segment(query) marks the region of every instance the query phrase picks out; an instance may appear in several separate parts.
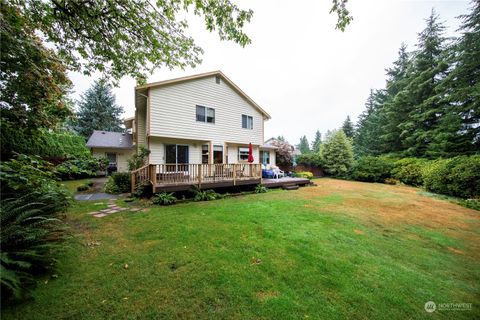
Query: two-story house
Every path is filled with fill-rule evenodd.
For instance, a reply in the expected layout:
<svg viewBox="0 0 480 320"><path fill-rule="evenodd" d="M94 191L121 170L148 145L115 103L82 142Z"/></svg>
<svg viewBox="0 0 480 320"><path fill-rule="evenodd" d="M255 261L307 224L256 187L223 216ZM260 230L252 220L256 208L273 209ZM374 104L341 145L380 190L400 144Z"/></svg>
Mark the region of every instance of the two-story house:
<svg viewBox="0 0 480 320"><path fill-rule="evenodd" d="M156 190L180 190L191 185L198 185L202 187L211 187L259 183L261 179L261 164L275 165L275 147L271 145L264 145L264 122L270 119L270 115L221 72L216 71L196 75L142 85L135 88L135 117L125 120L125 126L132 131L132 144L137 151L142 145L151 151L147 166L135 172L133 176L134 183L142 183L149 182L157 186ZM253 162L248 162L250 151L253 156Z"/></svg>

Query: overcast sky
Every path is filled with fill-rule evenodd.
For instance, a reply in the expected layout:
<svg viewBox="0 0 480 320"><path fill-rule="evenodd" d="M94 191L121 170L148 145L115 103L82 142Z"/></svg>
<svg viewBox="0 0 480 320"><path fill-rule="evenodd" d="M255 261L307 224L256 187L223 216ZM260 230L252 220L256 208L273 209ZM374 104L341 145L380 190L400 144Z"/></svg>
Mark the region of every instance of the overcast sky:
<svg viewBox="0 0 480 320"><path fill-rule="evenodd" d="M180 70L157 70L147 81L151 82L216 70L220 70L225 74L273 117L265 125L265 139L283 134L291 143L298 143L299 137L305 134L310 142L318 128L322 133L339 127L348 114L355 121L364 108L364 104L371 88L383 88L385 83L385 70L395 60L401 43L405 42L410 50L414 48L418 33L425 28L425 21L434 7L447 27L446 36L454 36L459 25L458 15L468 13L469 1L373 0L350 0L348 5L354 20L343 33L335 29L336 16L328 14L332 0L304 0L300 1L272 0L233 0L242 8L250 8L255 12L252 21L245 29L253 43L244 48L231 42L220 41L215 33L207 32L198 18L189 20L189 33L204 50L203 63L194 69ZM119 87L114 89L118 103L124 107L126 117L134 115L134 101L133 97L135 82L132 78L123 78ZM92 79L78 74L71 73L76 98L91 85Z"/></svg>

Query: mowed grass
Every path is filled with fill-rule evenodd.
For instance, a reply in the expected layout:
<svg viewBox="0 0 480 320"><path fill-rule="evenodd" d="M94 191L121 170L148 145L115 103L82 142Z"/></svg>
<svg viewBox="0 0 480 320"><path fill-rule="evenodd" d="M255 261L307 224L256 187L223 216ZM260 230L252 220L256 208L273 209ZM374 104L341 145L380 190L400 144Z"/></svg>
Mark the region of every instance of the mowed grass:
<svg viewBox="0 0 480 320"><path fill-rule="evenodd" d="M191 202L168 207L153 207L145 212L125 212L98 219L89 216L87 212L104 208L107 204L91 203L77 203L68 214L72 236L59 260L56 278L42 278L33 294L34 300L3 310L4 319L228 319L469 319L480 318L480 213L448 202L418 194L415 188L362 183L320 178L317 187L308 187L293 191L274 190L268 193L243 196L208 202ZM430 315L423 309L426 301L441 303L472 303L472 311L436 311Z"/></svg>

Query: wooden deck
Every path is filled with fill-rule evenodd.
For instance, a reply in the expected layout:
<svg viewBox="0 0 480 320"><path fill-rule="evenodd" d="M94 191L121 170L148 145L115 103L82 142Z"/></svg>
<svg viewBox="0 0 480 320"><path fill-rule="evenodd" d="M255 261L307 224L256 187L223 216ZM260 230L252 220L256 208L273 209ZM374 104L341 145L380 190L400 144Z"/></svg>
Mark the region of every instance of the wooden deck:
<svg viewBox="0 0 480 320"><path fill-rule="evenodd" d="M237 186L255 184L261 184L262 169L260 164L151 164L143 167L132 172L132 192L134 192L138 185L152 185L155 193L166 191L181 191L188 190L194 187L202 189L207 189Z"/></svg>
<svg viewBox="0 0 480 320"><path fill-rule="evenodd" d="M134 192L139 185L152 185L154 193L162 192L185 191L195 187L201 189L209 189L261 184L269 188L280 187L291 185L305 186L311 182L307 179L286 177L277 179L262 179L262 169L260 164L151 164L143 167L132 172L131 191Z"/></svg>

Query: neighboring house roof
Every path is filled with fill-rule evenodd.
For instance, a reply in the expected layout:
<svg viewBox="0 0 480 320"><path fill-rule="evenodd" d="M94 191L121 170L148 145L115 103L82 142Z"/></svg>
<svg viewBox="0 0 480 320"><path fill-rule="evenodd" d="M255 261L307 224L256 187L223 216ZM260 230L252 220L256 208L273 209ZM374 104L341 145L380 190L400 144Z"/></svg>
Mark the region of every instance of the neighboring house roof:
<svg viewBox="0 0 480 320"><path fill-rule="evenodd" d="M262 145L259 147L262 149L278 149L278 147L267 141L268 142L266 142Z"/></svg>
<svg viewBox="0 0 480 320"><path fill-rule="evenodd" d="M109 148L130 149L133 147L133 143L132 134L119 132L99 131L95 130L90 137L86 145L90 148Z"/></svg>
<svg viewBox="0 0 480 320"><path fill-rule="evenodd" d="M150 83L144 85L136 86L134 90L144 89L166 85L179 83L201 78L213 76L219 76L225 80L234 90L242 96L263 114L267 119L271 119L271 116L255 102L235 84L227 77L220 71L215 71L194 75L178 78L156 82Z"/></svg>

